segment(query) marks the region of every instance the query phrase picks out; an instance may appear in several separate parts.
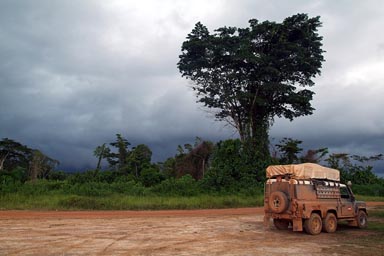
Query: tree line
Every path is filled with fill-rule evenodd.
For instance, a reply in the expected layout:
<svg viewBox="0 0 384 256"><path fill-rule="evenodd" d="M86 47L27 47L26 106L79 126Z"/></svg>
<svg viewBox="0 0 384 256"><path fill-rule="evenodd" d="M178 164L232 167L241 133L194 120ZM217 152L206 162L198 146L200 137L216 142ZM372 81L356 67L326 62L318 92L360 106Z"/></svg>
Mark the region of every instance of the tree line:
<svg viewBox="0 0 384 256"><path fill-rule="evenodd" d="M284 138L277 144L272 147L270 161L255 158L252 151L247 151L248 147L244 145L240 139L232 139L221 141L216 143L196 138L194 144L179 145L176 149L177 153L172 157L167 158L164 162L152 163L152 150L147 145L141 144L131 147L131 143L121 134L116 134L115 141L97 146L93 152L95 159L95 169L77 173L70 173L54 170L59 162L45 155L40 151L29 147L13 140L6 138L0 141L0 156L1 164L0 175L2 183L17 181L24 182L40 179L51 180L68 180L72 183L103 182L107 183L124 182L131 184L139 184L145 187L155 186L167 180L179 180L188 176L192 180L197 181L204 185L207 189L216 190L236 189L251 186L259 186L265 181L265 168L272 164L293 164L307 162L318 163L341 171L341 179L344 183L349 180L356 184L383 184L383 179L374 174L372 164L383 159L383 155L365 156L352 155L345 153L329 153L328 148L311 149L304 151L301 147L302 141L290 138ZM101 168L103 161L107 163L107 167Z"/></svg>

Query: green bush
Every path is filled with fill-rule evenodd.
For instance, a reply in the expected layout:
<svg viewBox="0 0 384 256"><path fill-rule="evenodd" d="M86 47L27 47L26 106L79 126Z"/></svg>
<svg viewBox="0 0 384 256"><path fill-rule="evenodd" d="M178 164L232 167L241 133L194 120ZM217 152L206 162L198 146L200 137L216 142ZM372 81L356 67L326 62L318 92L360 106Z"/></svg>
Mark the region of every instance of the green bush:
<svg viewBox="0 0 384 256"><path fill-rule="evenodd" d="M124 182L115 182L111 184L110 185L110 189L115 193L123 194L127 195L136 196L143 196L148 194L149 192L149 190L141 185L142 184L131 180L132 181Z"/></svg>
<svg viewBox="0 0 384 256"><path fill-rule="evenodd" d="M384 185L382 184L370 184L364 185L354 184L352 187L352 189L355 194L367 196L371 196L384 197Z"/></svg>
<svg viewBox="0 0 384 256"><path fill-rule="evenodd" d="M18 192L22 194L29 195L41 195L50 193L55 191L56 192L63 192L63 190L67 183L66 181L55 181L41 180L38 180L34 181L30 181L26 182L21 186L18 188Z"/></svg>
<svg viewBox="0 0 384 256"><path fill-rule="evenodd" d="M265 177L265 168L270 164L270 160L259 160L255 155L251 145L242 143L239 139L234 140L227 140L217 143L211 161L211 165L204 178L202 184L205 190L214 191L223 191L237 192L244 188L253 187L264 181Z"/></svg>
<svg viewBox="0 0 384 256"><path fill-rule="evenodd" d="M200 189L199 184L191 175L187 174L180 178L179 179L171 178L165 180L159 184L152 187L151 191L159 195L185 196L192 196L197 195L201 193Z"/></svg>
<svg viewBox="0 0 384 256"><path fill-rule="evenodd" d="M0 184L3 185L7 184L7 185L12 183L17 184L25 182L27 179L27 171L25 168L21 167L17 167L12 170L13 171L2 170L0 173Z"/></svg>
<svg viewBox="0 0 384 256"><path fill-rule="evenodd" d="M150 167L149 168L143 169L141 172L140 180L142 184L146 187L155 186L153 185L159 184L163 179L164 181L164 177L156 168Z"/></svg>
<svg viewBox="0 0 384 256"><path fill-rule="evenodd" d="M104 209L107 207L101 201L94 198L74 195L67 198L61 199L58 203L59 206L66 209L88 209L92 210L99 209Z"/></svg>
<svg viewBox="0 0 384 256"><path fill-rule="evenodd" d="M82 196L106 196L112 194L112 192L108 183L96 182L88 182L86 183L81 183L73 184L67 188L67 193Z"/></svg>
<svg viewBox="0 0 384 256"><path fill-rule="evenodd" d="M68 175L68 174L63 171L53 171L48 174L48 179L50 180L63 181L67 179Z"/></svg>
<svg viewBox="0 0 384 256"><path fill-rule="evenodd" d="M1 194L12 193L17 192L19 189L23 184L19 181L15 181L13 178L13 177L6 175L1 175L0 178L0 192Z"/></svg>

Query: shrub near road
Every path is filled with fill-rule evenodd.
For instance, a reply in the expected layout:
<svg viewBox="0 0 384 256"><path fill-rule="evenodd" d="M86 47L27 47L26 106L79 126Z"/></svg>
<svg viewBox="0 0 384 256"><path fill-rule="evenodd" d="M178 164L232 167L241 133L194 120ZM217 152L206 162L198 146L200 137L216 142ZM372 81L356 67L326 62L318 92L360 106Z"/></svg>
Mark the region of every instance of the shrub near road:
<svg viewBox="0 0 384 256"><path fill-rule="evenodd" d="M10 185L1 187L0 202L0 209L84 209L105 210L172 209L224 208L237 207L250 207L263 205L263 187L259 186L240 191L204 192L200 183L188 177L176 180L165 180L157 186L149 188L144 187L139 183L131 182L109 183L96 183L70 184L66 181L51 181L43 180L30 183ZM356 198L368 201L384 201L384 197L360 196Z"/></svg>
<svg viewBox="0 0 384 256"><path fill-rule="evenodd" d="M21 184L15 184L2 187L0 198L1 209L83 209L106 210L135 210L166 209L187 209L210 208L219 208L261 206L263 202L262 187L253 187L255 188L234 192L205 192L200 182L196 181L189 176L185 176L180 179L168 179L157 185L152 187L145 187L139 182L120 182L110 183L100 182L78 183L72 184L67 181L51 181L43 180Z"/></svg>

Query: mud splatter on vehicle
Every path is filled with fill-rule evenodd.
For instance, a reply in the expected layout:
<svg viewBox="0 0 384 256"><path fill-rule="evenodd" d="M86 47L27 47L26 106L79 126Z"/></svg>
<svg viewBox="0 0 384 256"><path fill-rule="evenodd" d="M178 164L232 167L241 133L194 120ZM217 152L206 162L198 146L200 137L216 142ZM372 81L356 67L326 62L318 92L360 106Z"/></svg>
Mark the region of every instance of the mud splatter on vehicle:
<svg viewBox="0 0 384 256"><path fill-rule="evenodd" d="M349 225L363 228L367 228L367 216L366 203L361 201L356 201L353 193L351 189L351 184L347 185L340 183L340 174L338 170L324 167L316 164L308 163L303 164L291 165L279 165L269 166L266 171L267 179L265 186L264 211L265 211L264 222L265 226L269 226L272 218L274 224L277 229L287 229L292 226L293 231L301 231L305 230L308 234L316 235L322 232L333 233L337 228L338 220L343 220L348 221Z"/></svg>

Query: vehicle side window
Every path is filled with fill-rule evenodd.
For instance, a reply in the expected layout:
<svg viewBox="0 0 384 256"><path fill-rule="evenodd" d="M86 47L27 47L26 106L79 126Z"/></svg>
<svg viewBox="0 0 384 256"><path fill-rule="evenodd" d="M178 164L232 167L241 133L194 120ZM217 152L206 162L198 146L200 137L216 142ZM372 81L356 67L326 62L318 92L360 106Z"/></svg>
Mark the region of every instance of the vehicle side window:
<svg viewBox="0 0 384 256"><path fill-rule="evenodd" d="M350 198L350 196L346 187L340 187L340 192L341 198L346 198L346 199Z"/></svg>

